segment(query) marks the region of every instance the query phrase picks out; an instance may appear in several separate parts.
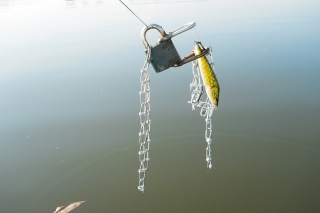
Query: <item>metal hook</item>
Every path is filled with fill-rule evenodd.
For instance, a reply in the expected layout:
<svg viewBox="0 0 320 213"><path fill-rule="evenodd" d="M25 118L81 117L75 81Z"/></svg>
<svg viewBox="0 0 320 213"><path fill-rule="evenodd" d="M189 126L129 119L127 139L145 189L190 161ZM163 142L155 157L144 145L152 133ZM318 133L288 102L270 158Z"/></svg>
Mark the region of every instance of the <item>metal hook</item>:
<svg viewBox="0 0 320 213"><path fill-rule="evenodd" d="M147 48L149 45L146 39L146 32L151 29L155 29L158 30L162 37L158 40L158 43L160 43L168 40L175 36L180 34L196 26L196 22L190 22L186 24L172 32L169 32L169 34L166 34L166 33L162 27L162 26L155 24L150 24L150 25L143 28L141 32L141 36L144 46Z"/></svg>
<svg viewBox="0 0 320 213"><path fill-rule="evenodd" d="M141 32L141 35L142 41L146 49L148 49L150 45L148 43L146 39L146 32L151 29L155 29L158 30L162 37L165 37L166 35L166 34L163 28L162 27L162 26L155 24L150 24L150 25L143 28Z"/></svg>
<svg viewBox="0 0 320 213"><path fill-rule="evenodd" d="M160 38L159 43L164 42L162 41L166 41L177 35L182 33L196 26L196 22L190 22L172 32L168 32L170 33L168 34L164 37Z"/></svg>

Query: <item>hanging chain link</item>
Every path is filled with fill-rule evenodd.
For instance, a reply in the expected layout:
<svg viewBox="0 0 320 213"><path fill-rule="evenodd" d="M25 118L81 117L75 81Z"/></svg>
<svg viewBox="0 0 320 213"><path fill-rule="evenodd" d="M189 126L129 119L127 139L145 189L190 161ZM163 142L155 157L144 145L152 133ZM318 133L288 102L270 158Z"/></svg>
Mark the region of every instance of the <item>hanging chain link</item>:
<svg viewBox="0 0 320 213"><path fill-rule="evenodd" d="M203 93L203 86L201 78L200 71L198 68L197 60L193 60L195 61L192 61L192 67L193 79L190 85L191 99L192 100L187 103L190 103L192 106L192 110L194 111L196 106L197 108L201 97Z"/></svg>
<svg viewBox="0 0 320 213"><path fill-rule="evenodd" d="M212 109L208 109L207 113L206 114L206 118L205 120L206 124L206 128L205 135L207 144L206 153L207 168L211 169L212 168L212 164L211 159L212 161L211 154L211 146L212 138L211 140L212 128L212 118L211 120ZM208 102L208 97L207 100Z"/></svg>
<svg viewBox="0 0 320 213"><path fill-rule="evenodd" d="M206 128L205 133L206 143L207 141L206 154L207 168L211 169L212 167L211 148L212 138L211 140L212 130L212 126L211 117L212 113L215 108L212 105L208 97L206 99L204 102L200 100L203 93L204 85L202 81L200 70L198 64L196 60L195 59L192 63L192 67L193 79L190 85L191 100L187 102L192 105L192 110L194 111L196 107L200 108L200 115L205 118ZM213 61L211 47L210 49L211 62L210 64L213 70L214 70L214 65Z"/></svg>
<svg viewBox="0 0 320 213"><path fill-rule="evenodd" d="M140 118L140 122L139 141L140 149L138 153L139 155L140 166L138 171L139 175L139 180L138 189L144 193L144 187L145 183L144 183L146 175L146 171L148 167L148 163L150 159L149 157L150 139L150 129L151 125L150 114L150 102L151 104L150 95L150 76L148 71L150 62L149 60L150 56L150 47L147 53L147 58L145 62L141 71L140 80L141 86L139 94L140 96L140 109L139 114Z"/></svg>
<svg viewBox="0 0 320 213"><path fill-rule="evenodd" d="M148 71L150 62L150 46L147 51L147 58L145 62L141 71L140 77L140 81L141 85L139 94L140 96L140 109L139 114L140 118L140 122L139 141L140 149L138 153L139 155L140 166L138 171L139 177L138 189L144 193L145 188L145 184L146 172L150 160L149 155L150 141L151 143L150 136L151 125L150 114L150 105L151 101L150 96L150 76ZM211 139L212 129L211 116L214 109L208 97L206 99L204 102L200 100L203 93L204 86L201 77L200 71L196 60L192 62L192 67L193 79L190 85L191 100L189 102L192 106L192 110L195 110L195 106L196 107L200 108L200 116L205 117L206 127L205 136L207 144L206 153L207 168L212 169L211 156ZM213 62L210 63L213 69ZM211 48L210 53L211 58L212 60Z"/></svg>

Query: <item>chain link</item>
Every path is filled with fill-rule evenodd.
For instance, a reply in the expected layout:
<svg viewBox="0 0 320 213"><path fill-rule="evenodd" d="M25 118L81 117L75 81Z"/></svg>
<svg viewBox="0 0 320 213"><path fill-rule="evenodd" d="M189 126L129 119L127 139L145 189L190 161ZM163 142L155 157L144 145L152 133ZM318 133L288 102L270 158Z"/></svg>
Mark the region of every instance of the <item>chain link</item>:
<svg viewBox="0 0 320 213"><path fill-rule="evenodd" d="M138 152L140 164L138 172L139 178L138 189L144 193L145 188L145 184L146 172L150 160L149 155L150 141L151 143L150 136L151 125L150 114L150 105L151 101L150 96L150 76L148 71L150 62L150 46L147 52L147 58L145 62L141 71L140 77L140 81L141 85L139 94L140 96L140 108L139 112L140 120L139 143L139 152ZM200 116L205 117L206 127L205 136L207 144L206 153L207 168L212 169L211 156L211 139L212 129L211 116L214 109L211 104L210 99L209 101L208 96L204 102L200 100L203 93L204 86L202 82L200 71L196 60L192 62L192 67L193 79L190 85L191 100L189 102L192 106L192 110L195 110L195 106L196 107L200 108ZM210 55L212 60L211 48L210 50ZM213 62L210 63L213 69Z"/></svg>
<svg viewBox="0 0 320 213"><path fill-rule="evenodd" d="M150 139L150 129L151 125L150 114L150 102L151 104L150 95L150 76L148 71L150 62L149 59L149 53L141 71L140 80L141 86L139 94L140 96L140 109L139 114L140 118L140 122L139 141L140 149L138 153L139 155L140 166L138 171L139 175L139 179L138 188L140 191L144 192L144 187L145 183L144 183L146 175L146 171L148 167L148 163L150 159L149 157Z"/></svg>
<svg viewBox="0 0 320 213"><path fill-rule="evenodd" d="M208 109L210 110L207 112L205 121L206 123L206 127L205 136L207 144L206 153L207 168L211 169L212 168L212 164L211 159L212 161L211 154L211 146L212 138L211 140L212 128L212 121L211 117L212 109Z"/></svg>
<svg viewBox="0 0 320 213"><path fill-rule="evenodd" d="M192 63L192 67L193 79L190 85L191 99L192 100L187 103L190 103L192 106L192 110L194 111L196 106L198 106L199 102L200 99L203 93L203 86L199 69L198 70L198 65L196 60L195 59Z"/></svg>
<svg viewBox="0 0 320 213"><path fill-rule="evenodd" d="M212 167L211 148L212 138L211 140L212 130L212 121L211 117L212 113L215 108L212 105L208 97L207 97L205 101L200 100L203 93L204 86L202 80L199 67L197 62L196 60L192 62L192 69L193 79L190 85L191 100L187 102L192 105L192 110L194 111L196 107L200 108L200 115L205 118L206 128L205 133L205 137L207 144L206 150L206 154L207 168L211 169ZM211 47L209 53L211 57L211 61L210 66L211 64L212 69L214 69L214 65L213 61Z"/></svg>

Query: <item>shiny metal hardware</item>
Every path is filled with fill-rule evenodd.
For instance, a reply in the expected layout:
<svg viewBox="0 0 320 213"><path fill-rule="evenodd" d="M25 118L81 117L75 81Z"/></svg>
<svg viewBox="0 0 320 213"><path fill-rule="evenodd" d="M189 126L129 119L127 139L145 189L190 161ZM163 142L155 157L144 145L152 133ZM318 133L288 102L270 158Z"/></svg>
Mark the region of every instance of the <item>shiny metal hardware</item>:
<svg viewBox="0 0 320 213"><path fill-rule="evenodd" d="M171 39L175 36L180 34L194 27L197 24L194 22L190 22L174 31L167 34L161 26L156 24L152 24L143 28L141 34L142 41L147 51L151 47L150 58L150 62L157 73L165 70L171 67L177 67L192 61L208 53L209 49L203 51L200 55L196 55L192 53L182 59L180 57ZM156 45L152 47L147 41L146 36L147 30L154 29L158 30L161 36L158 41Z"/></svg>
<svg viewBox="0 0 320 213"><path fill-rule="evenodd" d="M211 146L212 142L212 121L211 117L213 112L216 108L213 107L208 97L206 97L205 102L201 100L203 93L204 88L202 80L201 75L197 61L193 61L192 64L192 69L193 79L190 85L191 100L187 102L190 103L192 107L193 112L194 111L196 107L201 109L200 110L200 116L205 118L206 129L205 132L205 138L207 143L206 152L206 156L207 168L210 169L212 168ZM210 65L214 71L214 66L212 54L212 51L210 47L206 49L201 45L202 51L202 52L205 51L209 50L209 54L211 59Z"/></svg>
<svg viewBox="0 0 320 213"><path fill-rule="evenodd" d="M139 143L139 153L138 151L140 165L138 170L139 178L138 189L144 193L145 186L145 182L146 172L150 160L149 153L151 139L150 138L151 124L150 113L151 109L150 106L151 101L150 90L150 76L148 71L150 62L149 58L150 56L150 47L147 51L147 58L141 70L140 77L140 83L141 85L139 94L140 98L140 107L139 114L140 120Z"/></svg>

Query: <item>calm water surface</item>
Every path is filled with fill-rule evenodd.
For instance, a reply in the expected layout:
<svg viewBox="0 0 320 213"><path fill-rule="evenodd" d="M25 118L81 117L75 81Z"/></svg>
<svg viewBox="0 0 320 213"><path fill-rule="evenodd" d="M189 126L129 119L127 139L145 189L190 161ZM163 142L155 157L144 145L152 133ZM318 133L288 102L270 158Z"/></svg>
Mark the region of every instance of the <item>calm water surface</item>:
<svg viewBox="0 0 320 213"><path fill-rule="evenodd" d="M137 189L138 178L139 84L139 73L145 59L140 34L143 25L117 1L83 1L0 0L0 11L0 212L52 212L58 206L81 200L88 201L73 212L298 212L320 212L320 83L320 2L310 0L280 1L221 1L159 1L137 0L125 1L147 24L158 23L168 32L177 28L190 21L197 21L196 28L174 38L174 42L181 55L187 55L193 49L193 41L200 39L205 46L212 45L216 70L221 88L220 108L213 113L213 169L207 171L205 159L204 119L187 104L192 77L190 64L158 74L151 69L152 123L150 161L146 182L146 191L143 195ZM155 43L158 36L157 32L150 31L147 36L151 44Z"/></svg>

